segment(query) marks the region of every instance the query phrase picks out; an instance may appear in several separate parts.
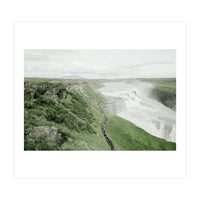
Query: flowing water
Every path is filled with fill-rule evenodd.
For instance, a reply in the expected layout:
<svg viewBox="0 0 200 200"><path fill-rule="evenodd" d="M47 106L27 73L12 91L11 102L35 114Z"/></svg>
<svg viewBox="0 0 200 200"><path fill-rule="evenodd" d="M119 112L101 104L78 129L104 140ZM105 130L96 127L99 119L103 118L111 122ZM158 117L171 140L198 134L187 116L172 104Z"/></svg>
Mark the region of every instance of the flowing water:
<svg viewBox="0 0 200 200"><path fill-rule="evenodd" d="M107 82L103 83L103 87L97 90L101 93L106 97L108 109L112 112L121 117L128 120L138 126L145 130L149 133L155 136L166 139L167 141L171 141L176 142L176 112L157 101L151 98L150 97L150 93L154 87L152 83L136 80L131 82L122 81L116 82Z"/></svg>

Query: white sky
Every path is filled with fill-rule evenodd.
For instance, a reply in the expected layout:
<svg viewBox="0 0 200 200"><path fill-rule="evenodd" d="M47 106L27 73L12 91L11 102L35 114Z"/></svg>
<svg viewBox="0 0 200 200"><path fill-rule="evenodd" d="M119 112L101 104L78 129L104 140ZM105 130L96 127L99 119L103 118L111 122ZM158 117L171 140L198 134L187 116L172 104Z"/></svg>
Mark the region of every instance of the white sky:
<svg viewBox="0 0 200 200"><path fill-rule="evenodd" d="M35 77L58 78L65 76L80 76L84 78L92 78L96 79L100 78L139 78L148 77L152 78L169 77L176 77L176 50L24 50L24 57L25 77Z"/></svg>

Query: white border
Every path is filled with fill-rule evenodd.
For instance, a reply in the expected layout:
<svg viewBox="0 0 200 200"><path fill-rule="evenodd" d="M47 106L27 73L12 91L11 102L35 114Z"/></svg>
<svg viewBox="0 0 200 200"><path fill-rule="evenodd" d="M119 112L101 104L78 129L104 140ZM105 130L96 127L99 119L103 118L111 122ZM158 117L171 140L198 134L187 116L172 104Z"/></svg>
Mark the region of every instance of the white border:
<svg viewBox="0 0 200 200"><path fill-rule="evenodd" d="M185 177L185 23L107 23L76 23L16 23L15 26L15 177L22 178L118 178L158 178ZM86 152L78 151L74 151L25 152L23 149L23 105L24 55L24 49L176 49L177 71L177 150L175 151L114 151L90 151Z"/></svg>

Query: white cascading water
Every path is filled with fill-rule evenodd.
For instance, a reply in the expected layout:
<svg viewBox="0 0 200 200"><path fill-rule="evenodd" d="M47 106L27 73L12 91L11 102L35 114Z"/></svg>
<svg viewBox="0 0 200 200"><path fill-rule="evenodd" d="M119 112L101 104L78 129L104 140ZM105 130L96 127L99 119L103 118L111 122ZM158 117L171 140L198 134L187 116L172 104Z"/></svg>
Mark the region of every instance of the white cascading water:
<svg viewBox="0 0 200 200"><path fill-rule="evenodd" d="M131 82L105 82L103 87L97 90L106 97L109 110L119 116L133 123L137 126L140 127L149 133L157 137L163 138L169 141L176 142L176 112L173 110L165 106L159 102L149 97L149 95L154 87L151 83L136 80Z"/></svg>

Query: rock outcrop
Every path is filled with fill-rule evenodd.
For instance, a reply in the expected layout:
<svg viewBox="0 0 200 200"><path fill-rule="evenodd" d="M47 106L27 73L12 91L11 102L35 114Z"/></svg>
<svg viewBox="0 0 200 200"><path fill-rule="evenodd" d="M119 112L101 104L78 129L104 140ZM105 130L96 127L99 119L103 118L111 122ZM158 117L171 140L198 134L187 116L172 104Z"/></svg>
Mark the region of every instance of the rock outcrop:
<svg viewBox="0 0 200 200"><path fill-rule="evenodd" d="M60 129L54 126L50 127L46 126L40 126L38 127L33 127L29 134L27 135L27 139L30 140L40 141L45 143L50 146L59 145L62 143L62 137L60 131Z"/></svg>
<svg viewBox="0 0 200 200"><path fill-rule="evenodd" d="M49 95L54 97L54 99L62 98L66 98L67 85L49 85L45 84L39 85L33 85L29 86L26 82L24 90L25 97L29 100L33 101L35 99L39 96L42 95Z"/></svg>

